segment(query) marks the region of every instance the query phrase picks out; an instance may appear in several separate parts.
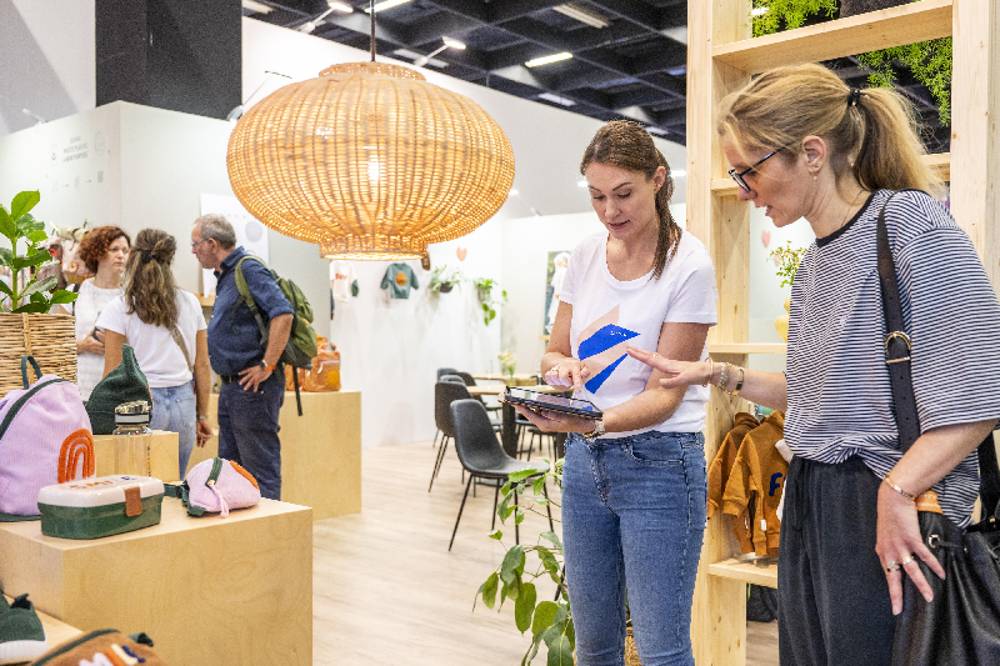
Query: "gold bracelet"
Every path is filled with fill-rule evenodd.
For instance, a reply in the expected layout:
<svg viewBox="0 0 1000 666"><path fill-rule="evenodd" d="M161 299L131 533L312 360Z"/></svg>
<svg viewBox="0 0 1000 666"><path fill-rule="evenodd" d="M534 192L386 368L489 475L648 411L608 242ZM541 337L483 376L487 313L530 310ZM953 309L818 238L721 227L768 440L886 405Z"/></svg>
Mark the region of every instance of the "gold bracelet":
<svg viewBox="0 0 1000 666"><path fill-rule="evenodd" d="M914 501L918 498L916 496L906 491L892 480L890 474L886 474L884 481L892 490L909 500Z"/></svg>
<svg viewBox="0 0 1000 666"><path fill-rule="evenodd" d="M710 369L709 374L705 381L700 384L704 387L710 383L711 379L714 374L714 362L710 356L707 359L707 361L710 365Z"/></svg>

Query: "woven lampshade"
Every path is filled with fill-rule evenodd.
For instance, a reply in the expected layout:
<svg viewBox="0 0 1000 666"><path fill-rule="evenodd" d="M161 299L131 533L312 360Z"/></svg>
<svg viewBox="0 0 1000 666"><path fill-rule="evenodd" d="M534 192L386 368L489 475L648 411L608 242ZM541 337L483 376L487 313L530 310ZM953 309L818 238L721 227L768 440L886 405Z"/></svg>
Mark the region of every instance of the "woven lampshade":
<svg viewBox="0 0 1000 666"><path fill-rule="evenodd" d="M492 216L507 198L514 179L514 159L510 143L498 125L472 100L429 83L419 72L397 65L364 62L335 65L321 72L317 78L284 86L250 109L238 122L229 141L227 163L232 188L244 207L264 224L284 234L319 245L323 257L379 259L424 256L428 244L450 240L469 233Z"/></svg>

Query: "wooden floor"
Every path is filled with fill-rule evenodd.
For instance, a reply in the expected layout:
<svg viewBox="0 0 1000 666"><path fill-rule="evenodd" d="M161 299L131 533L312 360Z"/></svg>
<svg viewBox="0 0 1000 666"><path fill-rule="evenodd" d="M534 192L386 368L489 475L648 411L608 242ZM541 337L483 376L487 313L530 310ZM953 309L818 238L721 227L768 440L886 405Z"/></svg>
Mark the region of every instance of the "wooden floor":
<svg viewBox="0 0 1000 666"><path fill-rule="evenodd" d="M363 455L363 513L316 522L314 536L314 664L345 666L387 664L450 666L479 665L517 666L529 642L514 626L511 606L498 613L480 604L472 611L475 591L501 559L506 547L488 538L493 496L487 488L480 488L477 497L468 500L452 552L446 550L463 491L458 460L451 450L430 495L426 488L434 454L429 444L365 448ZM748 637L748 664L763 666L777 663L776 625L752 623ZM522 544L547 528L544 518L530 515L522 526ZM534 664L545 664L542 656Z"/></svg>

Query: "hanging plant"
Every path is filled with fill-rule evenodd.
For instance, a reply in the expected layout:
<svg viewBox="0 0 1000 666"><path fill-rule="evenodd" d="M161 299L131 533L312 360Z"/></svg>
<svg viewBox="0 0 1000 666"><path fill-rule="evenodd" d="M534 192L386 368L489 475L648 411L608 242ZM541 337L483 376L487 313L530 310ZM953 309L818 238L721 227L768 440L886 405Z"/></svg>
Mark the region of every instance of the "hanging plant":
<svg viewBox="0 0 1000 666"><path fill-rule="evenodd" d="M428 288L432 294L448 293L462 281L462 273L457 269L449 271L446 266L437 266L432 272Z"/></svg>
<svg viewBox="0 0 1000 666"><path fill-rule="evenodd" d="M484 325L489 325L492 320L496 318L497 314L496 308L506 301L507 297L507 290L501 290L499 299L494 297L494 289L499 287L498 283L491 278L476 278L473 282L482 311Z"/></svg>

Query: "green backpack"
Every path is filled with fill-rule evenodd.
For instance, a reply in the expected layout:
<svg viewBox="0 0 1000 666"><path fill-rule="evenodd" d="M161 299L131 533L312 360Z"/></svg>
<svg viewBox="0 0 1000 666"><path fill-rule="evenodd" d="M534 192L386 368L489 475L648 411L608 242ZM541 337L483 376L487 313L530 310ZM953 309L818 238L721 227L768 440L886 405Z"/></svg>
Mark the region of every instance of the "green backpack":
<svg viewBox="0 0 1000 666"><path fill-rule="evenodd" d="M316 332L312 326L313 318L313 311L307 299L299 286L290 279L280 277L274 270L269 268L261 259L252 255L246 255L239 260L235 268L235 283L238 291L253 315L260 331L263 345L267 346L268 330L260 311L251 294L242 269L242 264L248 260L255 260L269 271L280 289L293 308L293 322L287 345L279 361L297 368L311 368L312 360L318 353ZM301 398L297 372L293 372L298 414L302 415Z"/></svg>

